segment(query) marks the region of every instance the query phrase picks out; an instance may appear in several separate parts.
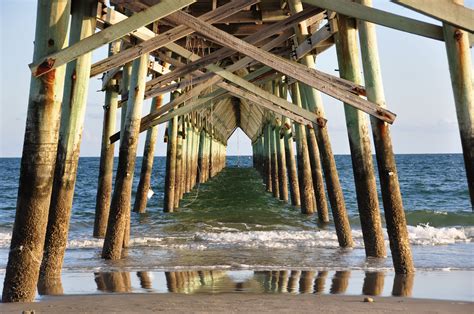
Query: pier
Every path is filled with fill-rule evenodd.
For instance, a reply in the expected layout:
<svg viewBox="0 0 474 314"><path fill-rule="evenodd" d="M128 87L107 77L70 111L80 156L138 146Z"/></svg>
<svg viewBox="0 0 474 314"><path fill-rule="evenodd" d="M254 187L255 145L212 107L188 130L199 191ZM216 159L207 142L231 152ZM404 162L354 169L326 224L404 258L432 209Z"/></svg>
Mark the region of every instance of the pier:
<svg viewBox="0 0 474 314"><path fill-rule="evenodd" d="M34 300L37 290L54 287L61 275L68 235L90 79L102 77L103 122L94 225L90 225L90 234L104 240L100 258L120 261L131 237L131 212L146 213L156 145L166 145L163 210L168 216L180 210L186 197L210 180L216 180L226 166L226 151L229 138L239 127L251 141L253 170L249 177L254 178L257 173L264 187L260 193L270 193L275 200L298 208L302 215L312 215L322 227L333 223L340 248L352 248L354 242L332 146L321 93L339 101L344 110L344 119L349 142L357 202L366 257L387 258L382 229L381 204L387 230L393 266L397 275L408 276L415 271L409 240L390 129L397 127L397 117L385 100L375 24L445 43L446 51L462 147L470 200L474 211L474 94L470 46L474 41L474 11L464 6L463 0L422 1L396 0L392 2L441 21L437 25L372 8L372 0L135 0L38 0L36 28L28 106L16 212L2 296L2 302L26 302ZM318 277L314 274L289 275L278 272L261 273L269 284L291 286L291 278L297 278L301 289L315 289ZM339 77L317 70L317 58L334 45L337 57ZM204 281L202 273L194 272L180 278L181 273L170 273L166 279L179 291L181 283ZM144 131L146 136L140 173L135 173L139 136ZM127 283L117 284L120 288L108 288L105 281L119 280L105 276L96 278L104 290L129 291ZM108 46L108 57L92 62L92 51ZM344 270L333 278L334 289L344 290ZM233 194L236 188L227 177L222 193ZM134 176L140 178L133 205L132 192ZM164 138L158 139L159 124L167 125ZM367 279L383 285L383 279L368 274ZM114 174L114 147L118 147L118 163ZM145 286L148 280L143 272L139 277ZM151 108L144 108L145 100L151 100ZM235 175L248 175L234 168ZM377 192L376 176L381 186Z"/></svg>

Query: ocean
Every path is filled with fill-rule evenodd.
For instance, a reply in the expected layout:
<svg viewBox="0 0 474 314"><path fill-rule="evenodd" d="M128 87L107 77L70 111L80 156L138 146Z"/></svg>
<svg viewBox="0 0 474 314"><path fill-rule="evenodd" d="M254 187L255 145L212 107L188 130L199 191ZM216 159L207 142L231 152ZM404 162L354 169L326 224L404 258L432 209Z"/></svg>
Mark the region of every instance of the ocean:
<svg viewBox="0 0 474 314"><path fill-rule="evenodd" d="M63 270L70 280L65 285L65 291L71 293L95 292L97 279L104 274L136 272L139 279L139 273L148 272L165 281L167 272L196 272L204 270L220 274L227 271L226 278L261 277L261 286L265 287L265 277L284 274L290 281L292 272L311 273L313 277L322 272L342 273L351 271L356 281L371 273L384 273L394 278L390 254L386 259L366 259L364 251L354 187L350 156L340 155L336 159L356 246L351 249L339 249L333 225L322 227L317 224L317 215L310 216L302 215L300 209L275 199L266 192L262 180L253 168L251 156L228 156L226 168L217 176L205 184L199 185L184 198L178 211L174 213L162 213L162 206L164 191L165 157L155 157L151 188L154 193L148 202L147 214L132 213L131 246L121 261L106 261L100 258L103 240L92 238L99 158L89 157L80 159L68 244ZM469 199L462 154L427 154L423 155L397 155L400 183L408 224L408 228L417 274L438 274L440 286L450 281L443 275L447 272L454 275L448 277L467 288L463 299L474 299L474 216ZM15 213L20 158L1 158L0 163L0 277L4 276ZM138 183L141 159L138 157L134 179L134 192ZM74 280L85 277L90 278L90 283L80 286ZM388 255L388 239L385 234Z"/></svg>

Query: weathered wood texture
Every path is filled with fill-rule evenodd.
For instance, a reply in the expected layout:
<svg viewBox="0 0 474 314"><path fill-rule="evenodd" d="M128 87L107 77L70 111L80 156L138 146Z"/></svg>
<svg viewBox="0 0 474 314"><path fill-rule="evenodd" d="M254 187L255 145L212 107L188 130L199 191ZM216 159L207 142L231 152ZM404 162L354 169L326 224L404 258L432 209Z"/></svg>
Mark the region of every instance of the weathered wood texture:
<svg viewBox="0 0 474 314"><path fill-rule="evenodd" d="M63 91L65 67L59 67L40 78L31 78L25 133L20 174L16 213L4 283L2 298L2 302L32 302L35 297L37 283L43 251L55 166L60 115L60 109ZM56 52L66 46L70 7L70 1L54 0L39 0L37 6L37 15L33 62L40 60L46 55Z"/></svg>
<svg viewBox="0 0 474 314"><path fill-rule="evenodd" d="M105 99L103 108L104 112L103 119L102 137L98 184L96 200L96 204L94 225L93 236L99 238L105 237L112 193L113 175L114 153L115 144L110 143L110 136L115 133L118 99L118 84L117 79L110 79L105 89ZM109 54L113 54L117 50L118 42L109 45Z"/></svg>
<svg viewBox="0 0 474 314"><path fill-rule="evenodd" d="M91 60L91 53L87 53L67 65L62 106L58 146L51 201L49 211L48 222L44 248L44 253L40 273L40 277L60 277L66 247L75 186L82 134L86 108ZM73 1L69 43L73 44L94 33L96 22L95 14L97 9L97 0L88 0L86 1Z"/></svg>
<svg viewBox="0 0 474 314"><path fill-rule="evenodd" d="M367 117L364 113L344 103L344 109L348 134L358 207L365 247L366 256L377 257L384 257L386 253L382 229L375 175L373 164ZM338 27L339 31L336 35L336 47L340 76L352 81L357 82L361 81L356 29L355 20L338 14Z"/></svg>
<svg viewBox="0 0 474 314"><path fill-rule="evenodd" d="M148 194L151 189L151 178L153 166L154 158L155 147L157 139L158 133L158 127L154 127L147 130L146 138L143 155L141 168L140 179L137 189L133 211L139 213L145 213L147 205L148 198ZM151 105L150 113L154 112L161 107L163 100L163 94L154 98Z"/></svg>
<svg viewBox="0 0 474 314"><path fill-rule="evenodd" d="M388 125L380 120L371 118L372 131L379 174L381 191L385 217L395 271L397 273L411 273L414 269L409 242L400 187L398 177L397 168L390 135L390 130ZM368 98L381 106L386 106L376 39L375 25L364 21L359 21L358 25L361 53ZM358 0L363 4L367 6L372 6L372 0Z"/></svg>
<svg viewBox="0 0 474 314"><path fill-rule="evenodd" d="M355 93L365 90L361 87L354 88L354 84L338 79L314 69L310 69L304 66L274 55L258 48L241 40L179 10L173 17L173 21L184 24L227 47L241 52L250 57L287 75L296 79L301 82L311 86L337 99L345 102L359 109L377 117L389 123L393 123L396 115L386 110L382 110L375 105L359 97Z"/></svg>
<svg viewBox="0 0 474 314"><path fill-rule="evenodd" d="M444 22L443 26L446 42L446 47L456 110L461 139L464 160L472 208L474 212L474 94L471 53L469 48L468 33L452 26ZM461 5L463 0L456 0L455 3Z"/></svg>
<svg viewBox="0 0 474 314"><path fill-rule="evenodd" d="M120 259L124 242L124 238L127 226L130 209L131 193L138 141L140 122L148 64L148 55L146 54L133 62L130 86L130 93L129 100L127 104L127 116L124 131L124 136L121 141L119 152L119 158L116 178L105 239L102 253L102 257L106 259Z"/></svg>
<svg viewBox="0 0 474 314"><path fill-rule="evenodd" d="M53 53L45 57L43 56L37 60L30 64L30 69L34 76L40 76L58 67L76 59L83 54L90 52L103 45L110 43L143 26L147 25L188 5L196 1L194 0L165 0L116 24L101 31L61 50Z"/></svg>

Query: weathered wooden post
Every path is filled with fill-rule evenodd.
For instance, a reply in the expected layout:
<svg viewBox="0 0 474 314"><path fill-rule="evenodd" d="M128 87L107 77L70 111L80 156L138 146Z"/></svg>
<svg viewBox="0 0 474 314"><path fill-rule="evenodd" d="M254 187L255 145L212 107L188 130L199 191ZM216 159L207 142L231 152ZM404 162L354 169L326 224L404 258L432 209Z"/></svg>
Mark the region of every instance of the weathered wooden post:
<svg viewBox="0 0 474 314"><path fill-rule="evenodd" d="M279 166L277 158L277 139L279 142L279 133L277 136L277 130L274 124L272 122L269 127L270 129L270 144L271 158L272 180L272 191L273 195L276 199L280 197L279 192L280 191L279 184Z"/></svg>
<svg viewBox="0 0 474 314"><path fill-rule="evenodd" d="M148 193L150 189L151 183L151 175L153 167L155 147L156 142L158 134L158 126L155 126L147 130L146 138L141 168L140 180L137 189L133 211L139 213L145 213L148 199ZM153 98L150 110L150 113L154 113L161 107L164 95L160 95L154 98Z"/></svg>
<svg viewBox="0 0 474 314"><path fill-rule="evenodd" d="M324 185L322 169L320 158L320 154L314 130L313 128L308 126L306 130L307 132L308 149L310 160L312 177L313 181L313 187L314 191L318 217L320 223L329 223L329 216L325 190ZM309 108L306 106L307 110Z"/></svg>
<svg viewBox="0 0 474 314"><path fill-rule="evenodd" d="M129 222L127 218L130 214L130 205L131 193L138 141L138 137L140 129L141 114L148 68L148 54L144 54L139 58L133 61L130 89L127 105L127 116L124 131L124 135L120 142L119 159L115 184L106 235L104 242L102 253L102 257L106 259L120 259L126 230L126 226Z"/></svg>
<svg viewBox="0 0 474 314"><path fill-rule="evenodd" d="M293 145L293 140L292 127L291 122L289 118L285 118L282 127L282 132L284 143L285 155L288 174L288 181L289 185L290 193L291 204L295 206L300 206L300 195L299 186L296 167L296 163ZM280 84L280 94L282 98L287 99L288 90L286 84Z"/></svg>
<svg viewBox="0 0 474 314"><path fill-rule="evenodd" d="M61 116L58 146L53 185L42 263L39 276L52 278L60 276L65 252L76 179L82 133L83 129L90 73L91 53L86 53L67 65L65 78L63 102L61 108ZM73 1L71 7L71 21L69 46L91 35L95 32L97 5L97 0L89 0L85 1Z"/></svg>
<svg viewBox="0 0 474 314"><path fill-rule="evenodd" d="M2 298L2 302L30 302L34 300L44 245L56 158L60 113L64 82L65 67L61 66L39 77L32 76L31 80L25 134L22 157L16 213L4 283ZM33 62L38 61L45 56L64 48L67 43L67 33L69 21L70 1L58 0L38 0Z"/></svg>
<svg viewBox="0 0 474 314"><path fill-rule="evenodd" d="M350 148L356 191L357 200L365 248L366 255L373 257L384 257L386 253L382 230L375 176L373 165L368 126L366 114L359 110L344 103L344 108ZM336 35L336 48L339 67L339 72L341 77L356 83L361 83L358 49L357 44L357 35L355 25L355 20L338 14L338 32Z"/></svg>
<svg viewBox="0 0 474 314"><path fill-rule="evenodd" d="M188 194L191 190L192 164L193 148L192 143L193 145L193 130L190 119L188 116L188 121L186 125L187 129L186 138L187 149L186 162L186 188L185 190Z"/></svg>
<svg viewBox="0 0 474 314"><path fill-rule="evenodd" d="M307 144L305 126L298 124L295 126L296 134L298 169L298 178L300 190L301 208L302 213L307 214L312 214L317 210L315 207L313 185L311 174L311 169ZM298 82L295 82L291 87L292 92L291 96L294 104L299 107L302 108L301 96Z"/></svg>
<svg viewBox="0 0 474 314"><path fill-rule="evenodd" d="M127 111L127 101L123 101L123 100L127 99L129 91L131 74L132 70L132 62L131 62L124 64L122 70L122 76L121 80L120 89L121 99L123 102L121 104L121 121L120 138L122 139L125 128L125 124ZM122 50L126 48L127 47L126 43L122 40Z"/></svg>
<svg viewBox="0 0 474 314"><path fill-rule="evenodd" d="M101 238L105 237L112 193L114 154L114 144L110 142L110 137L115 133L116 125L116 120L118 101L118 88L117 81L115 78L109 81L105 89L104 116L103 121L102 140L97 193L93 236L97 238ZM109 45L109 56L118 52L119 41Z"/></svg>
<svg viewBox="0 0 474 314"><path fill-rule="evenodd" d="M268 122L265 123L264 130L263 138L264 146L264 184L265 182L267 192L272 192L272 176L271 178L272 170L271 157L270 130L270 126Z"/></svg>
<svg viewBox="0 0 474 314"><path fill-rule="evenodd" d="M201 129L199 136L200 136L199 147L197 167L197 174L198 182L200 183L204 183L204 173L203 168L204 170L205 156L204 157L205 149L205 145L206 137L204 129Z"/></svg>
<svg viewBox="0 0 474 314"><path fill-rule="evenodd" d="M181 199L182 192L183 166L183 121L182 123L183 116L178 117L178 127L176 141L176 165L175 182L174 208L175 209L179 207L179 203Z"/></svg>
<svg viewBox="0 0 474 314"><path fill-rule="evenodd" d="M390 136L390 130L388 124L375 118L371 117L372 132L375 146L382 196L385 217L395 271L398 273L409 273L414 271L414 268L410 249L405 217L400 189L396 164ZM375 24L359 21L358 24L363 65L366 90L368 100L378 104L382 107L386 107L379 60L376 35L375 30ZM361 3L367 6L371 6L371 0L360 0Z"/></svg>
<svg viewBox="0 0 474 314"><path fill-rule="evenodd" d="M282 129L281 121L282 120L278 119L275 131L276 140L277 148L278 172L279 184L279 194L280 200L287 202L288 200L288 180L286 163L285 148L284 135L281 133Z"/></svg>
<svg viewBox="0 0 474 314"><path fill-rule="evenodd" d="M330 141L328 130L325 123L321 119L321 123L313 125L321 157L321 161L329 199L331 206L332 214L339 244L342 247L351 247L353 243L352 235L342 190ZM302 84L302 92L306 99L310 109L320 117L325 118L325 112L320 93L316 90L308 87ZM293 14L303 10L303 6L300 0L288 0L289 7ZM297 27L295 30L299 44L303 41L307 32L306 27ZM310 55L306 55L300 62L311 68L315 68L315 64L314 57Z"/></svg>
<svg viewBox="0 0 474 314"><path fill-rule="evenodd" d="M187 116L183 116L182 119L182 142L181 151L182 149L181 158L182 165L181 168L181 180L180 195L180 200L186 192L186 187L188 168L187 169L188 163L187 165L188 153L188 147L189 135L187 131Z"/></svg>
<svg viewBox="0 0 474 314"><path fill-rule="evenodd" d="M178 117L173 117L168 123L168 140L167 144L166 167L165 184L164 203L163 208L164 212L174 212L175 179L176 181L176 167L177 141L178 121ZM171 97L170 102L174 97L175 93L173 93Z"/></svg>
<svg viewBox="0 0 474 314"><path fill-rule="evenodd" d="M443 29L449 66L454 97L463 153L464 160L472 209L474 212L474 93L471 56L469 44L469 34L465 31L457 28L447 23L443 23ZM455 4L464 5L464 0L452 0Z"/></svg>
<svg viewBox="0 0 474 314"><path fill-rule="evenodd" d="M293 138L291 122L288 118L285 118L284 129L285 153L288 175L288 179L289 183L291 204L295 206L300 206L301 202L300 193L299 183L297 173L297 169L295 156L293 144Z"/></svg>
<svg viewBox="0 0 474 314"><path fill-rule="evenodd" d="M215 147L214 138L214 128L215 127L211 126L209 137L209 160L208 175L208 179L212 178L214 176L214 172L215 164L214 166L215 160L214 162L215 155L214 151Z"/></svg>

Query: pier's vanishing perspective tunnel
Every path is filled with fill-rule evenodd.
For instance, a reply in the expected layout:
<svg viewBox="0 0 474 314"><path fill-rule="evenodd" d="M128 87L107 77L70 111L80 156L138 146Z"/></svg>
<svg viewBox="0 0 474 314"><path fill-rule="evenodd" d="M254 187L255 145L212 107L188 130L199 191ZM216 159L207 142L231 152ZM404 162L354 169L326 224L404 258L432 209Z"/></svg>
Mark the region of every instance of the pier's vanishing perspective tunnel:
<svg viewBox="0 0 474 314"><path fill-rule="evenodd" d="M16 212L2 296L3 302L33 301L39 280L44 284L60 278L66 248L90 78L102 76L103 108L103 126L97 189L95 224L89 229L95 238L104 238L101 258L112 260L121 259L130 239L131 211L143 214L146 210L159 124L165 124L166 164L163 207L165 215L173 215L185 195L217 175L225 168L227 141L239 127L252 142L253 166L259 173L267 191L279 200L300 208L302 215L314 215L322 226L333 222L340 248L350 248L355 245L327 125L333 122L326 118L321 92L341 102L349 141L356 197L366 257L383 258L387 256L380 209L382 205L394 270L398 274L412 274L414 270L390 129L397 126L396 115L385 101L375 29L376 24L431 39L445 44L462 146L470 199L474 203L474 101L470 47L473 41L474 21L472 10L464 6L462 0L427 1L397 0L392 1L442 22L436 25L373 8L370 0L38 0L36 28L28 107ZM337 56L339 77L316 70L316 58L334 45ZM134 173L140 132L147 132L140 174ZM105 59L92 63L92 51L108 44L109 54ZM132 191L134 175L140 178L133 205ZM146 99L152 99L149 114L141 116ZM117 145L119 154L114 176L114 149ZM280 276L256 273L271 281ZM379 200L376 180L378 174L382 204ZM232 188L232 180L226 180L227 187ZM120 111L121 124L115 124Z"/></svg>

